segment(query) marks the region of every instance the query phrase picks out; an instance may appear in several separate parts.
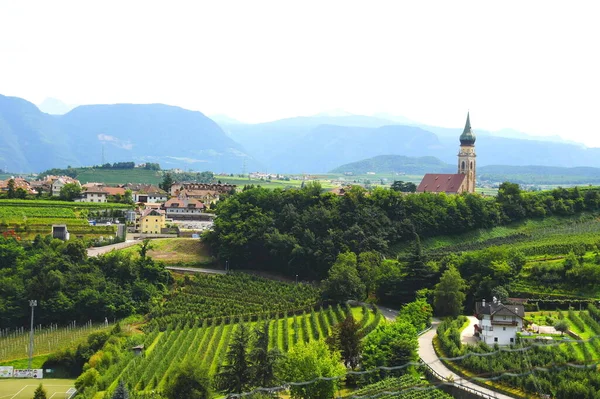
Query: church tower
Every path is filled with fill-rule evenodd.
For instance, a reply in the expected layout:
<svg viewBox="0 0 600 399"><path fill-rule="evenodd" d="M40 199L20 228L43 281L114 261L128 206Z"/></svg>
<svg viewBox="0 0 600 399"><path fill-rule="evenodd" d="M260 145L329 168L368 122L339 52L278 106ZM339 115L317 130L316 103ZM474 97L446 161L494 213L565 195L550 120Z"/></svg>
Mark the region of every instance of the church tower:
<svg viewBox="0 0 600 399"><path fill-rule="evenodd" d="M475 135L472 131L470 121L469 113L468 113L465 127L463 132L460 137L460 150L458 156L458 173L466 175L465 184L466 182L466 192L473 193L475 192L476 173L476 161L475 146L474 146L476 139Z"/></svg>

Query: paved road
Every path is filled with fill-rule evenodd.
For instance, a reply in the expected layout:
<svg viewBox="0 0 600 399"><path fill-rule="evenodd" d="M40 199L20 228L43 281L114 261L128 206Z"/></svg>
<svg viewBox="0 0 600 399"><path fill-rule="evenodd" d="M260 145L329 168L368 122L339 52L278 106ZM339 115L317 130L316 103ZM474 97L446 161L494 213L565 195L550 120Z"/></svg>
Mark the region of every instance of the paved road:
<svg viewBox="0 0 600 399"><path fill-rule="evenodd" d="M510 396L498 393L468 381L464 379L447 368L439 359L434 350L432 341L436 333L437 327L440 321L434 318L432 325L432 329L423 334L418 338L419 344L419 357L432 368L438 374L446 378L451 376L456 384L459 384L467 388L482 392L488 395L492 398L509 399L513 399Z"/></svg>
<svg viewBox="0 0 600 399"><path fill-rule="evenodd" d="M191 267L190 267L167 266L166 269L179 272L190 273L198 273L219 274L226 274L225 270L197 268Z"/></svg>
<svg viewBox="0 0 600 399"><path fill-rule="evenodd" d="M122 249L141 243L141 241L133 240L129 240L124 242L105 246L101 247L93 247L87 249L87 253L88 257L93 257L107 253L113 250L117 250Z"/></svg>
<svg viewBox="0 0 600 399"><path fill-rule="evenodd" d="M467 316L468 320L469 320L469 324L461 333L461 342L464 344L471 344L473 345L478 343L479 342L478 338L474 336L474 325L478 324L478 322L479 322L477 318L473 316Z"/></svg>

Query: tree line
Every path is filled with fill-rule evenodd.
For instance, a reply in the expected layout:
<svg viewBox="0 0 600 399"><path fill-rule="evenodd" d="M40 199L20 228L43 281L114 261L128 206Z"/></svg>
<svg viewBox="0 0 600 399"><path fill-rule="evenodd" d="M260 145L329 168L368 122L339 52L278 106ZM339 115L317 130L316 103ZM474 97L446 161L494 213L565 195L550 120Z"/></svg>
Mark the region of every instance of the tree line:
<svg viewBox="0 0 600 399"><path fill-rule="evenodd" d="M122 318L136 313L141 314L147 313L153 301L163 296L169 276L163 265L145 256L135 259L130 255L116 251L98 258L88 258L85 245L79 241L62 242L48 236L44 238L38 236L31 242L21 242L9 237L0 237L0 324L4 327L16 327L28 325L28 299L35 299L39 302L36 314L36 323L43 324L58 323L65 324L74 320L83 322L88 320L103 321L107 318Z"/></svg>
<svg viewBox="0 0 600 399"><path fill-rule="evenodd" d="M598 210L600 206L600 190L596 188L578 189L558 189L540 192L524 192L515 184L503 182L496 197L487 197L476 194L449 195L428 193L408 194L379 187L369 191L355 185L342 196L324 192L318 183L309 183L300 189L270 190L261 187L249 186L219 202L213 230L205 236L222 263L228 261L233 268L248 268L273 271L291 276L299 275L303 279L323 279L339 253L349 252L358 253L373 251L387 257L395 257L393 245L404 242L414 242L416 236L423 237L458 234L481 228L489 228L529 218L542 218L552 215L569 215L588 210Z"/></svg>

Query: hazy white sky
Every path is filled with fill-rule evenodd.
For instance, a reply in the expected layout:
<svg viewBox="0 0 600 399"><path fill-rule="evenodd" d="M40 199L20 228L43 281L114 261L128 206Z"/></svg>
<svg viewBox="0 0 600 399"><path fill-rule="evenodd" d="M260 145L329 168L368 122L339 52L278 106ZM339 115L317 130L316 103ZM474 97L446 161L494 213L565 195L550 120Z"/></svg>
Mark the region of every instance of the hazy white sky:
<svg viewBox="0 0 600 399"><path fill-rule="evenodd" d="M250 123L337 109L363 114L388 112L438 126L461 127L470 108L474 128L498 129L508 127L534 134L557 135L600 147L600 130L597 116L600 105L600 2L596 1L334 1L257 1L120 1L0 0L0 94L18 96L39 104L45 97L54 97L71 104L132 102L137 103L161 102L213 114L225 114Z"/></svg>

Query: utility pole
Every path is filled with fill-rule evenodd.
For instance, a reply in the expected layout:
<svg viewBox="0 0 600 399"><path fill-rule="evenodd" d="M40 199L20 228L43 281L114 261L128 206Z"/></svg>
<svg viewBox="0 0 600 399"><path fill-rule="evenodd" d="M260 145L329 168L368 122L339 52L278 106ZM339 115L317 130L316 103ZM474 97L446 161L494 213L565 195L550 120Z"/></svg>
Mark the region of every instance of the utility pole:
<svg viewBox="0 0 600 399"><path fill-rule="evenodd" d="M29 305L31 308L31 327L30 334L29 353L29 357L28 368L31 369L32 367L33 350L34 340L34 309L37 305L37 300L29 300Z"/></svg>

